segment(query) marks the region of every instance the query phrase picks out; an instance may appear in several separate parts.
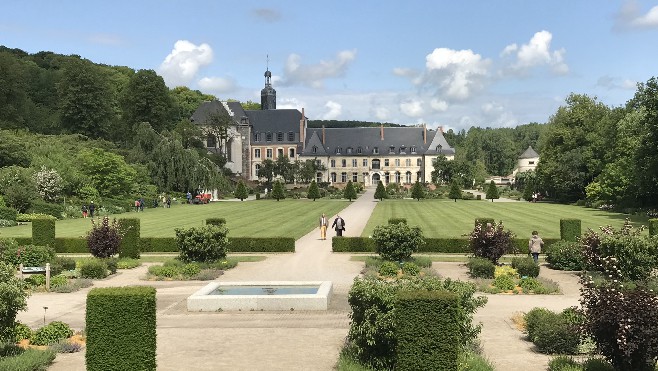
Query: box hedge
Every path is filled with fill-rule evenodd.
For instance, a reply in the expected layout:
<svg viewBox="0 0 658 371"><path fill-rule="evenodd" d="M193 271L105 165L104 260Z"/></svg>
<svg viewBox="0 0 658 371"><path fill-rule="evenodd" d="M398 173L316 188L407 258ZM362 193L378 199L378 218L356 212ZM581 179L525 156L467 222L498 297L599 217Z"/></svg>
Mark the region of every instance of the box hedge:
<svg viewBox="0 0 658 371"><path fill-rule="evenodd" d="M35 245L44 246L48 246L55 247L55 220L47 218L39 218L32 221L32 243Z"/></svg>
<svg viewBox="0 0 658 371"><path fill-rule="evenodd" d="M87 336L85 360L88 371L104 370L156 370L156 291L154 287L139 286L125 287L93 288L87 295L86 312L86 332Z"/></svg>
<svg viewBox="0 0 658 371"><path fill-rule="evenodd" d="M468 239L462 238L425 238L425 244L418 248L418 253L459 253L466 254L471 253ZM375 243L373 239L366 237L334 237L332 240L332 252L375 252ZM514 249L521 254L529 254L528 239L520 238L512 240ZM545 247L560 240L554 239L544 238ZM512 250L506 253L513 253Z"/></svg>
<svg viewBox="0 0 658 371"><path fill-rule="evenodd" d="M295 239L291 237L275 237L263 238L241 237L232 237L234 238L229 238L228 251L233 252L295 252Z"/></svg>
<svg viewBox="0 0 658 371"><path fill-rule="evenodd" d="M140 219L136 218L123 218L118 220L120 231L122 235L122 239L119 248L119 258L129 258L138 259L140 256Z"/></svg>
<svg viewBox="0 0 658 371"><path fill-rule="evenodd" d="M141 252L177 252L179 251L175 237L140 237L140 248Z"/></svg>
<svg viewBox="0 0 658 371"><path fill-rule="evenodd" d="M560 235L562 240L574 242L581 236L581 219L560 219Z"/></svg>
<svg viewBox="0 0 658 371"><path fill-rule="evenodd" d="M442 370L449 371L456 370L460 349L460 331L458 323L459 314L459 300L456 294L448 291L419 291L400 291L397 296L395 315L395 333L397 341L396 357L397 357L395 370Z"/></svg>

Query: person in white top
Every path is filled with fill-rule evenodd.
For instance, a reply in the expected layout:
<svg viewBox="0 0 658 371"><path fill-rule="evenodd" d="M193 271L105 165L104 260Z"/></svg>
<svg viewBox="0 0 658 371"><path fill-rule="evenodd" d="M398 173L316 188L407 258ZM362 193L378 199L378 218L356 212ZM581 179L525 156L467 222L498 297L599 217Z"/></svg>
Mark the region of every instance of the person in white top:
<svg viewBox="0 0 658 371"><path fill-rule="evenodd" d="M319 225L320 229L321 237L322 240L326 240L326 233L328 225L328 220L324 213L323 213L321 217L320 216Z"/></svg>

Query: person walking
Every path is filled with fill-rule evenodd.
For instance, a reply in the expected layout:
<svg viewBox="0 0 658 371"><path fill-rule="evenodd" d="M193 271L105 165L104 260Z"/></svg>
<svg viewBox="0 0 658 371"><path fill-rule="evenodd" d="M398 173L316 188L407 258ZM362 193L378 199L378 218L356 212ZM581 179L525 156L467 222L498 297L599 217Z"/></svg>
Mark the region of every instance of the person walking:
<svg viewBox="0 0 658 371"><path fill-rule="evenodd" d="M342 236L342 234L345 229L345 223L343 219L338 215L337 215L336 219L333 221L332 226L336 232L337 237L338 236Z"/></svg>
<svg viewBox="0 0 658 371"><path fill-rule="evenodd" d="M319 221L320 226L321 240L326 240L326 233L328 225L328 219L327 219L325 214L323 213Z"/></svg>
<svg viewBox="0 0 658 371"><path fill-rule="evenodd" d="M532 256L535 263L537 264L539 255L544 244L543 240L538 236L538 232L533 230L532 235L532 236L529 241L529 250Z"/></svg>
<svg viewBox="0 0 658 371"><path fill-rule="evenodd" d="M83 217L83 218L87 218L88 212L87 206L83 204L81 208L82 213Z"/></svg>
<svg viewBox="0 0 658 371"><path fill-rule="evenodd" d="M90 217L92 218L94 217L95 209L94 201L91 201L88 208Z"/></svg>

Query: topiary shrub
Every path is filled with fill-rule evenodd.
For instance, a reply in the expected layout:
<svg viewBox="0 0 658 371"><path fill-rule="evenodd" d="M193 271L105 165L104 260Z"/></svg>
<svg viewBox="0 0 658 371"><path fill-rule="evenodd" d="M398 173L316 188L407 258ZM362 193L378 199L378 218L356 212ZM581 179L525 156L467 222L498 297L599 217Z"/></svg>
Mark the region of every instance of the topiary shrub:
<svg viewBox="0 0 658 371"><path fill-rule="evenodd" d="M514 235L510 230L505 231L502 221L497 224L495 222L485 225L481 224L477 224L474 229L469 235L469 244L471 252L477 257L489 259L492 263L497 264L501 256L508 252L514 252L514 245L513 241Z"/></svg>
<svg viewBox="0 0 658 371"><path fill-rule="evenodd" d="M49 345L54 344L61 340L66 339L72 336L73 332L69 326L69 325L60 321L53 321L47 325L40 328L35 331L31 339L31 344L36 345Z"/></svg>
<svg viewBox="0 0 658 371"><path fill-rule="evenodd" d="M540 270L540 266L534 262L534 260L530 257L526 257L522 258L516 257L512 259L511 267L517 270L518 276L525 277L538 277Z"/></svg>
<svg viewBox="0 0 658 371"><path fill-rule="evenodd" d="M55 247L55 220L47 218L39 218L32 221L32 243L36 245Z"/></svg>
<svg viewBox="0 0 658 371"><path fill-rule="evenodd" d="M529 339L535 344L540 352L550 354L577 354L580 341L580 335L577 325L571 322L567 315L553 312L544 308L535 308L524 316Z"/></svg>
<svg viewBox="0 0 658 371"><path fill-rule="evenodd" d="M550 264L551 268L560 270L575 271L584 269L584 258L582 253L582 249L579 243L576 242L560 241L549 246L546 250L546 261Z"/></svg>
<svg viewBox="0 0 658 371"><path fill-rule="evenodd" d="M87 296L86 311L86 333L87 337L85 358L88 371L94 371L107 370L110 364L114 370L156 370L156 291L154 287L134 286L128 287L95 288L91 290Z"/></svg>
<svg viewBox="0 0 658 371"><path fill-rule="evenodd" d="M380 266L378 271L379 275L387 277L393 277L397 276L399 269L399 267L397 263L390 261L384 261Z"/></svg>
<svg viewBox="0 0 658 371"><path fill-rule="evenodd" d="M577 241L581 234L581 219L560 219L560 232L561 240L574 242Z"/></svg>
<svg viewBox="0 0 658 371"><path fill-rule="evenodd" d="M376 251L384 260L397 261L404 261L409 259L413 253L417 251L419 247L424 243L422 232L419 227L410 227L406 224L402 223L392 224L376 226L373 232L372 238L375 242L376 246Z"/></svg>
<svg viewBox="0 0 658 371"><path fill-rule="evenodd" d="M496 266L488 259L474 257L476 258L470 258L466 264L469 270L469 274L474 278L479 278L490 279L494 278L495 270Z"/></svg>
<svg viewBox="0 0 658 371"><path fill-rule="evenodd" d="M122 237L121 234L119 225L115 218L110 224L109 218L106 215L99 224L92 219L92 228L87 235L87 245L91 254L95 257L100 258L105 258L113 256L118 252Z"/></svg>
<svg viewBox="0 0 658 371"><path fill-rule="evenodd" d="M108 274L107 270L107 264L103 261L99 259L91 259L82 263L79 268L80 272L80 276L83 278L96 279L101 279L106 278Z"/></svg>
<svg viewBox="0 0 658 371"><path fill-rule="evenodd" d="M119 258L126 258L139 259L141 251L140 244L140 219L136 218L123 218L118 220L118 224L122 238L119 247Z"/></svg>
<svg viewBox="0 0 658 371"><path fill-rule="evenodd" d="M224 226L207 225L201 228L175 229L177 242L180 252L179 257L182 262L212 262L226 258L228 241L227 235L229 230Z"/></svg>

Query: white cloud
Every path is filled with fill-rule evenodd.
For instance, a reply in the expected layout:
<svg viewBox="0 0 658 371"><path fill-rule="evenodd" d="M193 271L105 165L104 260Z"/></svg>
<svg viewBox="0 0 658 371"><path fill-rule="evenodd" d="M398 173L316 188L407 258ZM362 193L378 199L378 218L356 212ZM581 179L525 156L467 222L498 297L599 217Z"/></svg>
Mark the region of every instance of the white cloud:
<svg viewBox="0 0 658 371"><path fill-rule="evenodd" d="M528 43L520 46L513 44L506 46L501 53L501 56L511 55L515 55L515 60L509 70L514 73L524 74L534 67L543 66L549 66L554 73L561 75L569 73L569 67L564 61L564 56L566 52L564 49L555 50L551 50L551 44L553 36L550 32L543 30L534 34Z"/></svg>
<svg viewBox="0 0 658 371"><path fill-rule="evenodd" d="M434 110L439 112L443 112L447 110L448 108L448 104L446 101L438 99L431 99L430 103L430 107Z"/></svg>
<svg viewBox="0 0 658 371"><path fill-rule="evenodd" d="M186 40L177 40L173 49L160 66L159 72L163 77L168 86L188 85L194 79L200 68L211 63L213 59L213 52L210 46L204 43L199 45L196 45Z"/></svg>
<svg viewBox="0 0 658 371"><path fill-rule="evenodd" d="M305 65L301 63L301 56L294 54L288 56L284 70L284 74L281 80L281 85L285 86L300 85L316 88L321 88L324 84L324 80L337 77L343 76L350 64L356 57L356 50L345 50L337 53L333 60L325 61L324 60L312 65Z"/></svg>
<svg viewBox="0 0 658 371"><path fill-rule="evenodd" d="M655 6L648 10L647 13L642 14L639 4L635 1L631 0L632 1L626 1L622 6L616 16L616 23L615 28L620 29L647 29L658 28L658 6Z"/></svg>
<svg viewBox="0 0 658 371"><path fill-rule="evenodd" d="M482 88L484 79L488 73L488 68L491 62L489 59L483 59L481 55L474 53L470 50L455 50L444 48L436 48L432 53L426 56L426 61L427 75L423 83L437 84L437 93L450 99L461 100L469 99L473 92Z"/></svg>
<svg viewBox="0 0 658 371"><path fill-rule="evenodd" d="M410 68L399 68L399 67L393 69L393 74L399 76L403 77L412 78L418 76L419 72L415 70Z"/></svg>
<svg viewBox="0 0 658 371"><path fill-rule="evenodd" d="M277 109L297 109L301 111L302 108L308 108L306 103L297 99L298 98L288 98L286 99L278 99L277 105ZM314 112L313 116L309 116L310 117L317 117L315 113ZM260 94L260 91L257 93ZM308 116L308 112L306 115Z"/></svg>
<svg viewBox="0 0 658 371"><path fill-rule="evenodd" d="M600 77L597 81L596 85L604 88L610 90L614 89L633 90L637 88L637 82L629 79L625 79L621 80L617 78L607 75L605 75Z"/></svg>
<svg viewBox="0 0 658 371"><path fill-rule="evenodd" d="M204 91L209 91L213 93L226 93L234 91L236 87L235 81L233 79L218 77L204 77L198 81L199 87Z"/></svg>
<svg viewBox="0 0 658 371"><path fill-rule="evenodd" d="M342 105L336 102L332 101L328 101L325 105L325 108L328 110L320 116L322 120L331 120L339 118L342 112Z"/></svg>
<svg viewBox="0 0 658 371"><path fill-rule="evenodd" d="M377 120L384 121L388 120L390 117L390 111L388 108L384 107L375 107L371 109L372 114Z"/></svg>
<svg viewBox="0 0 658 371"><path fill-rule="evenodd" d="M424 112L421 101L417 100L411 100L400 103L400 108L401 112L407 116L416 118L421 116Z"/></svg>

